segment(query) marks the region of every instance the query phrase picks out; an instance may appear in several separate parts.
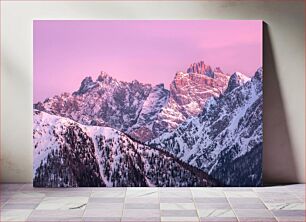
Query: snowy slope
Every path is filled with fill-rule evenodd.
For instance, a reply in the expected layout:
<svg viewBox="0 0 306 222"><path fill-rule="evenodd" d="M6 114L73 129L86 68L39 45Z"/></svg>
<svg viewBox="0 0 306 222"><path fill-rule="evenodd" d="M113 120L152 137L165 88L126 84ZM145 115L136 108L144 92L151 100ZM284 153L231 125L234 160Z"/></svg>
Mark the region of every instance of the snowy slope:
<svg viewBox="0 0 306 222"><path fill-rule="evenodd" d="M94 154L95 153L92 139L85 133L80 125L69 119L55 116L42 112L34 110L33 135L33 143L34 147L33 152L34 163L33 168L33 185L39 187L64 187L87 186L105 186L99 173L99 166Z"/></svg>
<svg viewBox="0 0 306 222"><path fill-rule="evenodd" d="M125 134L109 127L89 126L85 126L67 118L60 117L36 110L35 109L34 114L33 141L34 143L34 176L33 180L34 186L41 187L66 187L89 186L212 186L217 185L216 181L212 179L205 173L179 160L170 154L162 150L151 148L136 141Z"/></svg>
<svg viewBox="0 0 306 222"><path fill-rule="evenodd" d="M251 80L244 78L238 73L233 74L229 82L229 89L219 97L209 99L205 105L203 112L199 116L190 118L171 133L166 133L148 143L151 145L162 148L172 153L184 161L203 170L228 185L260 185L261 179L261 153L263 137L263 121L262 117L263 105L262 82L262 69L260 68ZM237 179L243 180L245 181L237 181ZM248 163L249 167L244 166Z"/></svg>

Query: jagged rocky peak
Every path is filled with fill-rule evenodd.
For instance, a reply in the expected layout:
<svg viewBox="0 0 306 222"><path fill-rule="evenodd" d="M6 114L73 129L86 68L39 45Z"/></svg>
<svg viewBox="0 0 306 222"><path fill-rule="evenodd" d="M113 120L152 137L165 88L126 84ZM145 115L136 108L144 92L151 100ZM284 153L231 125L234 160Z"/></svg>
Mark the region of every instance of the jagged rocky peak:
<svg viewBox="0 0 306 222"><path fill-rule="evenodd" d="M260 68L258 68L251 80L251 82L253 82L256 86L256 90L257 92L261 92L263 87L263 70L261 66Z"/></svg>
<svg viewBox="0 0 306 222"><path fill-rule="evenodd" d="M137 85L140 84L138 80L134 79L136 80L132 80L131 84Z"/></svg>
<svg viewBox="0 0 306 222"><path fill-rule="evenodd" d="M259 68L258 68L254 76L254 80L255 79L262 81L263 77L263 68L261 67Z"/></svg>
<svg viewBox="0 0 306 222"><path fill-rule="evenodd" d="M250 78L243 74L239 72L236 72L232 74L228 82L228 85L226 91L225 89L225 93L229 93L230 92L236 88L242 85L248 81L250 80Z"/></svg>
<svg viewBox="0 0 306 222"><path fill-rule="evenodd" d="M153 91L155 89L164 89L164 83L161 83L156 85L153 87Z"/></svg>
<svg viewBox="0 0 306 222"><path fill-rule="evenodd" d="M133 80L130 82L124 82L122 83L130 85L130 87L137 88L144 88L151 89L152 87L152 85L148 83L142 83L137 80Z"/></svg>
<svg viewBox="0 0 306 222"><path fill-rule="evenodd" d="M153 127L154 135L157 136L165 132L170 132L179 126L183 122L192 116L196 116L201 113L206 102L206 101L212 97L218 97L226 89L229 78L229 75L223 73L220 68L215 69L217 72L212 75L206 73L213 72L210 66L206 65L202 60L201 62L192 64L187 70L187 72L182 71L176 72L174 80L170 83L169 97L164 107L162 107L161 111L158 115Z"/></svg>
<svg viewBox="0 0 306 222"><path fill-rule="evenodd" d="M81 87L82 86L92 83L93 81L91 76L87 76L89 77L85 77L81 83Z"/></svg>
<svg viewBox="0 0 306 222"><path fill-rule="evenodd" d="M91 89L96 88L99 84L99 82L107 84L111 83L114 80L116 80L107 73L103 71L101 71L99 75L96 80L97 81L93 81L91 76L86 77L82 80L81 85L78 91L77 91L72 94L77 95L81 95L87 92Z"/></svg>
<svg viewBox="0 0 306 222"><path fill-rule="evenodd" d="M96 81L101 82L109 83L110 82L113 80L113 77L108 74L107 72L103 71L101 71L99 75L100 76L98 76Z"/></svg>
<svg viewBox="0 0 306 222"><path fill-rule="evenodd" d="M214 79L209 77L206 75L198 75L198 73L191 73L177 72L175 75L174 79L171 83L170 86L170 90L182 89L186 87L191 87L197 85L201 87L206 85L210 85L213 83Z"/></svg>
<svg viewBox="0 0 306 222"><path fill-rule="evenodd" d="M223 72L220 67L216 67L213 72L216 73L223 73Z"/></svg>
<svg viewBox="0 0 306 222"><path fill-rule="evenodd" d="M165 92L163 93L169 94L169 91L164 87L164 83L159 83L161 84L158 84L152 87L151 94L154 93L161 92Z"/></svg>
<svg viewBox="0 0 306 222"><path fill-rule="evenodd" d="M187 73L185 73L181 71L177 72L176 73L173 80L174 81L180 80L186 78L190 78L190 75Z"/></svg>
<svg viewBox="0 0 306 222"><path fill-rule="evenodd" d="M192 90L198 90L200 91L207 87L211 87L213 91L219 91L219 93L224 91L227 86L227 83L229 79L229 74L224 74L220 67L216 67L214 70L208 65L203 62L205 61L199 61L201 62L191 64L187 70L187 72L180 71L175 74L175 77L170 86L170 90L178 90L182 89L186 87L192 87Z"/></svg>
<svg viewBox="0 0 306 222"><path fill-rule="evenodd" d="M187 70L187 73L192 73L203 74L209 77L214 78L214 73L211 67L211 66L205 64L204 61L199 61L201 62L191 64Z"/></svg>
<svg viewBox="0 0 306 222"><path fill-rule="evenodd" d="M166 104L168 100L169 96L169 91L164 88L164 84L159 84L152 87L149 96L144 101L137 119L137 122L129 129L128 133L133 137L143 142L153 138L160 134L153 128L157 121L158 116L162 109Z"/></svg>
<svg viewBox="0 0 306 222"><path fill-rule="evenodd" d="M82 94L86 93L89 89L93 88L97 85L94 81L93 83L92 77L88 76L89 77L86 77L82 80L81 85L78 91L73 94Z"/></svg>

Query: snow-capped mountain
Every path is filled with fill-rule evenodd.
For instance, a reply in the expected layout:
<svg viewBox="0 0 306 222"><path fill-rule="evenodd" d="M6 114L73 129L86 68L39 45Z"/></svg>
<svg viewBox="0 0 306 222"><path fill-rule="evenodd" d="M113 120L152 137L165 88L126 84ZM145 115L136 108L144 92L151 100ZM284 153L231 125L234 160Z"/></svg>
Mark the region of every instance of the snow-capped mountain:
<svg viewBox="0 0 306 222"><path fill-rule="evenodd" d="M209 77L214 78L214 73L211 67L211 66L208 65L203 62L205 61L199 61L201 62L191 64L187 70L187 73L196 73L205 75Z"/></svg>
<svg viewBox="0 0 306 222"><path fill-rule="evenodd" d="M162 108L167 104L169 97L169 91L164 88L164 84L160 84L153 87L149 95L144 102L136 122L127 132L129 135L142 141L146 141L156 137L156 135L160 135L160 130L155 127L155 123Z"/></svg>
<svg viewBox="0 0 306 222"><path fill-rule="evenodd" d="M55 96L46 100L42 103L40 102L34 105L34 108L43 111L56 115L69 118L85 125L110 126L119 130L124 131L128 130L137 120L138 116L145 101L152 89L152 85L139 83L138 81L126 82L116 80L103 71L98 77L96 81L93 81L91 77L86 77L82 82L79 90L73 93L74 94L65 93L59 96Z"/></svg>
<svg viewBox="0 0 306 222"><path fill-rule="evenodd" d="M137 81L127 82L119 81L104 72L94 82L91 77L87 77L83 80L79 89L72 94L67 93L49 98L43 102L36 103L33 108L52 114L69 118L77 122L85 125L102 126L107 126L125 132L137 139L143 141L147 141L177 128L179 124L185 121L192 116L198 115L202 110L206 101L213 96L218 96L226 89L229 79L229 75L222 72L220 68L213 69L202 61L201 62L190 65L186 72L177 72L170 86L170 90L165 89L163 84L152 86L149 84L142 84Z"/></svg>
<svg viewBox="0 0 306 222"><path fill-rule="evenodd" d="M230 76L222 72L220 68L216 68L213 72L210 66L206 65L201 61L190 66L187 70L187 72L178 72L170 86L170 93L168 101L162 109L157 118L153 130L155 133L153 138L158 136L165 132L169 132L177 128L179 124L185 121L189 118L197 115L202 112L204 106L207 100L213 97L217 97L226 89Z"/></svg>
<svg viewBox="0 0 306 222"><path fill-rule="evenodd" d="M236 73L232 74L229 81L226 89L224 93L228 93L230 92L237 87L242 85L248 81L250 80L250 78L243 74L239 72L234 72Z"/></svg>
<svg viewBox="0 0 306 222"><path fill-rule="evenodd" d="M228 87L223 94L218 97L211 98L207 101L201 114L195 117L191 117L172 132L164 134L148 143L149 145L167 150L175 155L182 160L206 172L226 185L236 186L261 185L262 169L261 163L262 157L263 135L263 104L262 81L262 68L259 68L253 77L249 79L239 73L234 73L229 80Z"/></svg>
<svg viewBox="0 0 306 222"><path fill-rule="evenodd" d="M48 114L42 111L34 110L34 125L33 130L34 152L34 163L33 167L34 173L33 183L35 187L66 187L89 186L216 186L218 183L200 170L181 161L166 151L149 147L141 143L134 140L125 134L109 127L89 126L85 126L70 119Z"/></svg>

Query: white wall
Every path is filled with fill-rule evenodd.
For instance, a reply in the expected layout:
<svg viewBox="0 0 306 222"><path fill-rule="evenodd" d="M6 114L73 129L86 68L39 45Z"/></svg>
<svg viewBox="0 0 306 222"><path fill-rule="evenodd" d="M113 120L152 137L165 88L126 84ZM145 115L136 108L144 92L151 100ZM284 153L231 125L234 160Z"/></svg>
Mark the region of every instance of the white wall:
<svg viewBox="0 0 306 222"><path fill-rule="evenodd" d="M265 103L264 126L264 177L266 182L271 183L305 182L305 96L305 10L304 1L193 1L164 2L160 1L113 2L101 1L92 2L84 1L45 1L1 1L1 181L6 182L31 182L32 178L32 65L32 19L263 19L266 23L264 38L264 83Z"/></svg>

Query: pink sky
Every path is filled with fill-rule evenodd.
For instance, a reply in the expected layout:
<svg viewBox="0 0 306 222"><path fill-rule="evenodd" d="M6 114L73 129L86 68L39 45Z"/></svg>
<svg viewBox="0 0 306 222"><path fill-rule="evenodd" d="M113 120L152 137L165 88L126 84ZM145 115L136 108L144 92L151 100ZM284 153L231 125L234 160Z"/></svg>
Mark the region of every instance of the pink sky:
<svg viewBox="0 0 306 222"><path fill-rule="evenodd" d="M78 89L82 80L87 76L91 76L96 79L101 70L120 80L129 81L136 79L141 82L154 84L163 83L168 87L177 71L185 71L190 64L202 60L213 67L220 66L224 72L232 73L238 71L251 76L262 63L262 21L256 20L96 20L81 21L73 20L35 20L34 28L34 102L41 101L51 96L65 92L73 92Z"/></svg>

